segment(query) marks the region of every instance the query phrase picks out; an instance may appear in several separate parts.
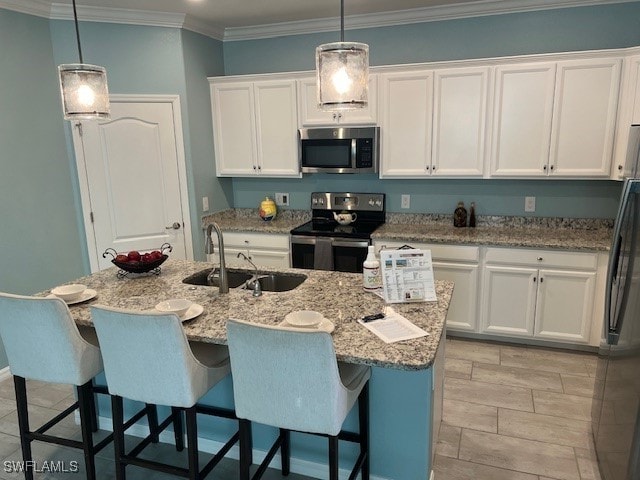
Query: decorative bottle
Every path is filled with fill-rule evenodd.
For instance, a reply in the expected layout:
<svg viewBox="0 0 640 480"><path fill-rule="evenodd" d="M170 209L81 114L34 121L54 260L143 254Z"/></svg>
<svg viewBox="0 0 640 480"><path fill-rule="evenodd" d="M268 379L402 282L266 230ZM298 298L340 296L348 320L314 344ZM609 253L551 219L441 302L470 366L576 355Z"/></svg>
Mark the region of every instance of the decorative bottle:
<svg viewBox="0 0 640 480"><path fill-rule="evenodd" d="M454 212L454 227L466 227L467 223L467 211L464 206L464 202L458 202L457 207Z"/></svg>
<svg viewBox="0 0 640 480"><path fill-rule="evenodd" d="M375 251L374 246L368 246L368 254L363 264L363 286L365 290L370 291L378 289L382 286L380 264L375 255Z"/></svg>
<svg viewBox="0 0 640 480"><path fill-rule="evenodd" d="M476 227L475 207L475 203L471 202L470 206L469 219L469 227Z"/></svg>

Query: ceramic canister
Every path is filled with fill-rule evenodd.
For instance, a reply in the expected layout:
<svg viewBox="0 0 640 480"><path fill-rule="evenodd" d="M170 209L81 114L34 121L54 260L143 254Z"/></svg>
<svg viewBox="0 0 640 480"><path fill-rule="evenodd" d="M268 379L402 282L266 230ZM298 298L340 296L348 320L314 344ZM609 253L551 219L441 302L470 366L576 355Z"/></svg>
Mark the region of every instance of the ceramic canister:
<svg viewBox="0 0 640 480"><path fill-rule="evenodd" d="M259 213L260 217L265 221L271 221L276 217L277 209L275 202L267 196L260 204Z"/></svg>

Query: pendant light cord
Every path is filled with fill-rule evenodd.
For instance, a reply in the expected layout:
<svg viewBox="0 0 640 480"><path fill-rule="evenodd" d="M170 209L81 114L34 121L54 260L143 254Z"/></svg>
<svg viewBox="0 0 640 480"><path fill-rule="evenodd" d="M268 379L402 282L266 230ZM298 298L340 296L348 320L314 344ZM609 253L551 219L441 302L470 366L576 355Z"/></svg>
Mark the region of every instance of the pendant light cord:
<svg viewBox="0 0 640 480"><path fill-rule="evenodd" d="M83 65L83 58L80 40L80 39L77 14L76 8L76 4L75 0L72 0L73 6L73 10L75 26L77 43L79 55L79 63Z"/></svg>
<svg viewBox="0 0 640 480"><path fill-rule="evenodd" d="M341 8L340 12L341 24L341 32L340 41L343 42L344 42L344 0L341 0Z"/></svg>

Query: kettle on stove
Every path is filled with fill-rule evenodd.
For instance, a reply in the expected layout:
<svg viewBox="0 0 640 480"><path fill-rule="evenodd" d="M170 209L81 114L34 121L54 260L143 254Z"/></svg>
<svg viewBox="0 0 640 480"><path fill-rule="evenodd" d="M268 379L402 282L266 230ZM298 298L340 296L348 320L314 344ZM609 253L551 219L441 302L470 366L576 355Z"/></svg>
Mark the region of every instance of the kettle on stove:
<svg viewBox="0 0 640 480"><path fill-rule="evenodd" d="M357 214L355 213L349 213L344 211L340 213L333 212L334 219L341 225L348 225L354 222L357 218Z"/></svg>

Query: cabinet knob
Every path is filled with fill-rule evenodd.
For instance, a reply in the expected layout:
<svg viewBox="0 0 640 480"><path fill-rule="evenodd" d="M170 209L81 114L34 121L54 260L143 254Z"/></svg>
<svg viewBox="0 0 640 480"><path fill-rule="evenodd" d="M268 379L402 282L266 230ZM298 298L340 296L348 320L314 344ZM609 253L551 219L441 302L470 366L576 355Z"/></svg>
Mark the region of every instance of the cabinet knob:
<svg viewBox="0 0 640 480"><path fill-rule="evenodd" d="M435 172L436 167L437 166L433 166L431 167L433 172L434 170Z"/></svg>
<svg viewBox="0 0 640 480"><path fill-rule="evenodd" d="M538 262L539 261L543 261L543 257L537 257Z"/></svg>
<svg viewBox="0 0 640 480"><path fill-rule="evenodd" d="M259 164L257 168L259 169L257 170L261 170L261 166Z"/></svg>
<svg viewBox="0 0 640 480"><path fill-rule="evenodd" d="M533 277L533 281L534 283L538 280L537 279L536 277Z"/></svg>
<svg viewBox="0 0 640 480"><path fill-rule="evenodd" d="M618 170L621 171L623 170L623 166L622 165L618 165Z"/></svg>
<svg viewBox="0 0 640 480"><path fill-rule="evenodd" d="M550 170L553 170L554 169L554 165L550 165Z"/></svg>
<svg viewBox="0 0 640 480"><path fill-rule="evenodd" d="M543 283L544 279L543 277L540 277L540 283Z"/></svg>
<svg viewBox="0 0 640 480"><path fill-rule="evenodd" d="M543 168L544 171L548 170L547 169L547 165L544 165Z"/></svg>
<svg viewBox="0 0 640 480"><path fill-rule="evenodd" d="M256 165L254 165L253 168L255 171L257 169Z"/></svg>

